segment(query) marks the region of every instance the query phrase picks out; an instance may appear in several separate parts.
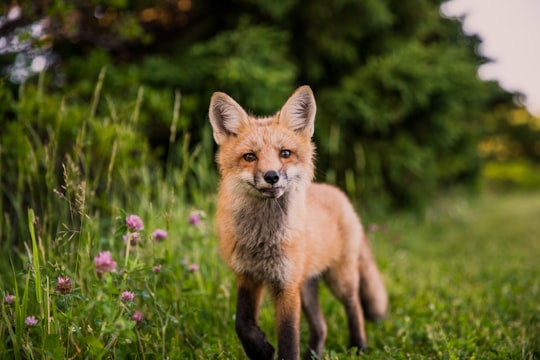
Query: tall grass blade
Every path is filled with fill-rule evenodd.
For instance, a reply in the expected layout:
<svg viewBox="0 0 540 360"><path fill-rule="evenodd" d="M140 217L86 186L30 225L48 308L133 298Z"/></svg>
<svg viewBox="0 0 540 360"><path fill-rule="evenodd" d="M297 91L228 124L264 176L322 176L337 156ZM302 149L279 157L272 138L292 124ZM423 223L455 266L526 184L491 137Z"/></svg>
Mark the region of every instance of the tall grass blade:
<svg viewBox="0 0 540 360"><path fill-rule="evenodd" d="M137 97L134 112L133 112L131 120L134 127L138 123L140 112L144 94L144 87L140 86L138 89Z"/></svg>
<svg viewBox="0 0 540 360"><path fill-rule="evenodd" d="M13 350L15 358L17 360L21 359L20 350L20 346L18 336L17 338L16 329L15 331L13 330L17 328L14 322L12 325L10 318L6 312L5 307L6 306L2 305L2 315L5 326L7 329L10 338L13 344Z"/></svg>
<svg viewBox="0 0 540 360"><path fill-rule="evenodd" d="M175 92L175 99L173 111L173 117L170 128L169 146L170 146L174 143L176 139L177 129L177 125L179 117L180 111L181 97L181 93L178 89Z"/></svg>
<svg viewBox="0 0 540 360"><path fill-rule="evenodd" d="M7 327L11 338L14 345L13 347L15 358L17 360L21 359L20 348L21 339L22 331L22 318L19 298L19 290L17 284L17 275L12 259L10 258L11 267L13 276L14 291L15 299L15 315L12 320L13 320L13 326L10 325L10 321L6 320ZM2 307L3 316L8 316L5 313L5 306Z"/></svg>
<svg viewBox="0 0 540 360"><path fill-rule="evenodd" d="M107 176L106 191L108 193L110 189L114 164L116 156L117 150L117 146L118 144L116 139L113 144L113 146L110 160L108 168Z"/></svg>
<svg viewBox="0 0 540 360"><path fill-rule="evenodd" d="M105 77L106 73L106 69L107 68L103 67L100 72L98 77L98 81L95 88L93 96L90 114L90 118L94 118L96 114L97 110L97 106L98 106Z"/></svg>
<svg viewBox="0 0 540 360"><path fill-rule="evenodd" d="M43 316L44 312L42 308L43 301L43 297L41 283L41 276L39 256L39 251L37 239L34 225L36 220L35 215L32 209L28 209L28 227L29 227L32 244L32 256L33 268L35 280L35 288L36 300L40 307L41 311L41 316Z"/></svg>
<svg viewBox="0 0 540 360"><path fill-rule="evenodd" d="M173 110L173 115L170 127L169 143L168 154L167 152L166 172L168 177L172 177L172 173L174 154L174 145L176 141L177 133L177 126L179 118L180 113L181 99L181 93L178 89L175 92L175 98Z"/></svg>
<svg viewBox="0 0 540 360"><path fill-rule="evenodd" d="M3 201L0 201L0 237L2 233L3 235L4 233L4 225L5 217L2 215L4 214L3 207ZM3 160L3 151L2 144L0 144L0 174L4 174L2 158ZM4 191L3 188L3 181L0 181L0 196L3 196Z"/></svg>

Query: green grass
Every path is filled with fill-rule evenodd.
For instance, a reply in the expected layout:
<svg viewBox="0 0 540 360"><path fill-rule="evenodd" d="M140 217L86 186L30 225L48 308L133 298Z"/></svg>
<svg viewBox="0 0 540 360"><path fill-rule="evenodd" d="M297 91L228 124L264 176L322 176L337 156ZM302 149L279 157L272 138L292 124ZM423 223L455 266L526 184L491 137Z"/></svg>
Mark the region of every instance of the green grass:
<svg viewBox="0 0 540 360"><path fill-rule="evenodd" d="M152 207L151 215L144 217L146 231L143 245L136 247L124 267L124 245L118 234L125 230L122 216L117 221L117 234L66 258L52 249L43 250L36 241L29 247L24 267L2 276L17 282L18 286L7 286L3 292L17 295L16 305L2 304L0 358L56 358L73 357L96 358L151 358L167 356L172 359L203 358L235 359L244 357L234 331L234 278L218 257L211 213L197 227L188 223L189 209L178 203L172 210L149 204L142 204L134 213L150 214L143 208ZM540 210L540 193L506 195L488 195L480 199L448 198L435 204L423 219L407 214L396 215L380 222L377 230L370 233L374 249L389 288L391 309L388 317L377 324L368 323L369 351L364 357L375 359L462 359L538 359L540 355L540 266L540 227L537 221ZM346 325L342 308L324 288L322 302L330 329L324 359L346 359ZM93 258L103 249L111 250L113 257L126 272L106 274L100 281L93 269ZM261 325L275 344L272 305L266 299L261 317ZM68 294L54 293L57 276L69 276L74 289ZM169 238L161 243L154 243L148 238L152 228L168 226ZM120 293L125 290L135 291L135 302L126 304L120 301ZM32 314L40 320L36 327L26 327L23 319ZM141 311L145 318L139 325L129 319L134 311ZM151 269L156 263L163 266L157 275ZM190 271L189 264L199 264L198 270ZM306 342L305 323L302 338Z"/></svg>
<svg viewBox="0 0 540 360"><path fill-rule="evenodd" d="M384 322L371 327L372 350L369 356L375 358L417 358L540 359L540 265L540 225L537 220L540 213L540 193L497 196L491 195L470 201L466 199L447 199L433 207L424 221L418 221L405 217L389 220L387 231L373 235L376 251L386 277L391 299L391 314Z"/></svg>
<svg viewBox="0 0 540 360"><path fill-rule="evenodd" d="M234 330L235 278L219 257L213 223L216 175L212 165L213 151L210 128L201 143L189 149L189 132L176 126L180 110L180 97L178 93L171 116L171 149L164 172L157 171L136 124L142 97L131 104L117 104L108 96L106 109L100 101L101 79L89 106L66 98L47 97L41 86L22 89L16 120L8 122L0 149L0 192L6 201L0 219L0 250L4 254L0 263L0 359L236 359L245 357ZM369 234L390 294L390 313L385 320L367 326L369 349L363 359L540 359L540 191L535 191L502 195L487 194L478 198L449 195L433 203L423 217L403 212L375 220L369 209L363 209L366 228L377 229ZM346 321L341 307L323 286L321 300L329 330L324 359L348 359ZM121 238L126 232L125 215L138 214L144 222L140 245L128 247ZM259 322L272 343L276 343L272 305L265 299ZM101 251L109 251L118 268L99 277L93 261ZM167 230L168 236L164 242L154 242L151 233L158 228ZM58 291L58 277L70 278L71 290ZM194 211L203 218L200 224L192 225L188 218ZM121 301L123 291L133 291L134 301ZM306 324L302 326L302 345L307 343ZM25 324L30 315L37 319L35 327ZM131 319L136 312L142 313L142 322ZM7 295L16 296L10 304L4 299Z"/></svg>

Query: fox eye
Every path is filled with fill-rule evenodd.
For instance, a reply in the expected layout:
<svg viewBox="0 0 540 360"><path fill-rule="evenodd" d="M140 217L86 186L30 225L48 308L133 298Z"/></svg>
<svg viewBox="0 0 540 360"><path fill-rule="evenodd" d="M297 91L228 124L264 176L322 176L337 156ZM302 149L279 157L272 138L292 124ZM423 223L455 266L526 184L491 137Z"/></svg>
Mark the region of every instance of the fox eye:
<svg viewBox="0 0 540 360"><path fill-rule="evenodd" d="M291 151L286 149L284 149L280 151L280 157L283 158L289 158L291 155Z"/></svg>
<svg viewBox="0 0 540 360"><path fill-rule="evenodd" d="M255 154L251 153L247 153L243 155L243 159L248 162L252 162L256 160L257 160L257 158Z"/></svg>

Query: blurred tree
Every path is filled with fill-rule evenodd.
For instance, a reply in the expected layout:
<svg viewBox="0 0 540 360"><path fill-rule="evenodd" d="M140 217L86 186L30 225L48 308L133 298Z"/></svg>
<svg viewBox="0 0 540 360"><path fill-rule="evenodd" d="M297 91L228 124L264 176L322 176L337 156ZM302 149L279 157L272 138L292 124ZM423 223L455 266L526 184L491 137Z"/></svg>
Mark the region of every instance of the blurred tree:
<svg viewBox="0 0 540 360"><path fill-rule="evenodd" d="M540 165L540 118L532 116L525 108L513 108L500 104L486 119L486 135L482 140L479 147L482 156L488 160L501 161L509 161L521 159L526 159L532 162Z"/></svg>
<svg viewBox="0 0 540 360"><path fill-rule="evenodd" d="M21 14L6 15L0 22L0 36L8 43L24 29L33 43L26 48L50 51L47 65L55 70L56 86L69 88L73 96L91 97L92 83L88 80L104 65L112 69L104 85L107 90L132 98L142 83L149 100L142 105L140 124L156 147L168 142L168 120L163 109L170 109L173 89L181 89L183 94L180 127L194 134L195 142L208 132L206 114L209 97L214 90L226 91L255 113L267 114L277 110L296 86L307 83L314 89L319 105L316 138L319 150L318 179L338 183L353 195L383 207L420 205L439 189L455 183L474 183L479 173L477 146L485 132L485 119L498 106L514 107L512 99L495 84L481 82L476 75L477 67L484 61L475 51L481 40L463 34L459 21L440 17L441 0L342 0L330 2L322 0L288 0L277 2L258 0L177 0L103 0L48 1L21 0L3 6L5 15L18 8ZM33 38L31 27L39 21L44 30L41 35ZM11 59L0 62L6 68Z"/></svg>

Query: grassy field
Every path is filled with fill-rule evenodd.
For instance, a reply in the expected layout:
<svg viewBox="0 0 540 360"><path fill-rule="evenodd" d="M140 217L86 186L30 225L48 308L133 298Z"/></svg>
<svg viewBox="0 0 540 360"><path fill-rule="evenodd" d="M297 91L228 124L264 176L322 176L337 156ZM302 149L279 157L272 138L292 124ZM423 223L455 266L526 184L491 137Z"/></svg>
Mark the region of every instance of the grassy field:
<svg viewBox="0 0 540 360"><path fill-rule="evenodd" d="M162 174L141 146L144 142L137 127L140 98L121 112L110 98L106 98L109 110L104 116L97 111L101 86L99 81L90 106L69 103L63 98L47 98L42 87L26 87L19 108L21 121L10 123L8 142L1 144L0 191L12 207L0 209L0 251L5 254L0 262L0 359L237 359L245 357L234 331L235 279L219 258L213 226L215 173L210 129L201 143L190 150L189 133L178 130L180 96L176 97L171 126L170 149L166 168ZM382 322L367 325L369 349L365 357L375 359L540 359L540 223L540 192L504 194L470 198L449 195L433 202L423 216L405 213L376 218L368 208L361 211L390 294L390 315ZM323 359L348 359L346 321L341 308L324 287L321 300L330 330ZM276 344L272 308L267 299L259 321L272 343ZM306 326L303 325L302 344L307 342Z"/></svg>
<svg viewBox="0 0 540 360"><path fill-rule="evenodd" d="M213 169L213 148L210 128L202 142L190 150L188 131L178 129L180 96L176 97L172 118L169 156L163 172L150 160L137 127L140 99L122 109L107 97L108 113L97 112L101 86L99 82L89 108L62 98L45 97L43 88L25 88L19 108L21 121L10 122L8 143L0 144L0 152L7 160L0 163L0 192L8 201L9 208L0 208L0 251L4 254L0 262L0 359L240 359L245 357L234 330L235 279L219 258L213 226L215 173ZM369 359L540 359L540 191L525 193L489 194L473 199L448 195L431 204L424 215L405 213L376 218L368 208L361 211L390 294L390 314L384 321L367 325L369 351L361 357ZM348 359L346 321L342 309L323 286L321 300L330 330L323 359ZM272 343L276 344L271 303L266 298L259 321ZM306 325L302 325L302 344L307 342Z"/></svg>
<svg viewBox="0 0 540 360"><path fill-rule="evenodd" d="M57 239L41 239L38 232L20 258L24 264L2 275L2 296L0 331L0 358L113 358L230 359L245 358L234 331L234 278L218 257L212 224L212 196L198 208L187 208L165 196L170 202L159 205L143 203L133 211L119 212L114 220L115 228L108 237L96 238L91 234L100 219L89 219L83 228L88 236L71 236L67 233L60 233ZM391 312L383 322L368 325L369 351L362 357L373 359L540 359L540 224L540 193L505 195L489 195L471 200L461 197L448 197L433 204L424 216L398 214L376 222L366 221L375 253L386 280L390 295ZM348 359L345 316L339 305L323 287L322 302L330 329L324 359ZM140 215L144 223L139 244L128 247L121 238L127 231L125 216L131 213ZM267 299L261 315L261 324L274 344L275 338L271 303ZM109 251L117 265L114 271L97 272L96 258L100 251ZM152 237L153 229L166 228L168 235L165 240L156 242ZM133 300L122 299L125 291L133 292ZM71 279L69 288L58 277ZM301 339L306 343L305 325ZM29 225L34 220L30 212Z"/></svg>
<svg viewBox="0 0 540 360"><path fill-rule="evenodd" d="M392 312L387 320L372 327L372 358L439 358L446 359L465 358L488 359L540 359L540 304L539 300L540 270L540 226L537 219L540 214L540 193L498 196L489 196L471 201L463 199L451 199L438 203L423 222L400 217L389 221L387 231L373 236L378 256L383 266L391 296Z"/></svg>

